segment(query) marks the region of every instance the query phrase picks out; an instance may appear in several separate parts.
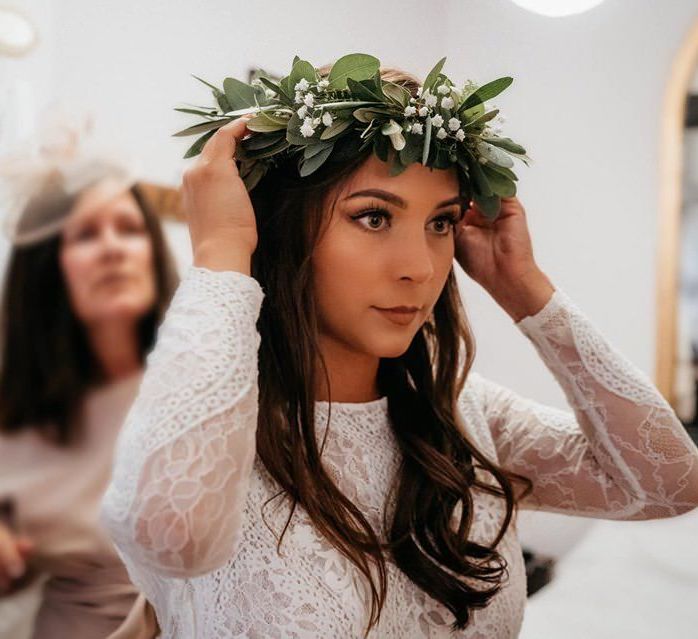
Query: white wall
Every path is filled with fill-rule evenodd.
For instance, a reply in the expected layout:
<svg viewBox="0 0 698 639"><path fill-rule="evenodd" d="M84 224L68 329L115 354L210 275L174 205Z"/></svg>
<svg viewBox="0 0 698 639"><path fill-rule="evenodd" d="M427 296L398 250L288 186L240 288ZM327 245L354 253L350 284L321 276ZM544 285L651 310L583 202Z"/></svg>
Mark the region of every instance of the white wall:
<svg viewBox="0 0 698 639"><path fill-rule="evenodd" d="M515 77L515 84L496 101L508 117L507 132L526 145L535 163L529 168L519 164L520 196L527 209L538 261L556 284L568 292L617 347L648 373L654 373L655 289L660 111L669 65L698 10L693 0L660 3L641 0L609 0L587 14L558 19L536 16L505 0L351 2L241 2L214 0L173 4L164 0L136 1L29 0L16 4L36 16L42 29L43 47L24 61L4 61L2 81L20 78L32 84L39 108L56 100L77 112L95 111L101 135L139 157L147 178L176 181L182 169L181 155L191 139L173 139L169 135L191 121L171 108L184 101L207 103L210 94L188 74L195 73L218 83L226 74L243 78L249 64L286 72L294 53L320 64L349 51L371 51L384 61L424 75L440 56L448 55L446 70L453 78L473 77L481 82L507 73ZM464 294L480 345L475 367L511 387L549 403L565 406L563 395L509 319L474 285L464 282Z"/></svg>

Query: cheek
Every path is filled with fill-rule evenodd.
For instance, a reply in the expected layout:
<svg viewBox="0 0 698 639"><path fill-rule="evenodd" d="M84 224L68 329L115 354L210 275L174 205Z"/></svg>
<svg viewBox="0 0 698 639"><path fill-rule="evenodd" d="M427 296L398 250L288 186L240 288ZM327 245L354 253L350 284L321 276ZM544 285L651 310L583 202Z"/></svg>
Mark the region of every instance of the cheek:
<svg viewBox="0 0 698 639"><path fill-rule="evenodd" d="M60 260L62 270L67 287L74 299L78 300L86 295L90 280L89 275L93 271L96 261L94 258L94 252L81 247L73 247L63 250Z"/></svg>

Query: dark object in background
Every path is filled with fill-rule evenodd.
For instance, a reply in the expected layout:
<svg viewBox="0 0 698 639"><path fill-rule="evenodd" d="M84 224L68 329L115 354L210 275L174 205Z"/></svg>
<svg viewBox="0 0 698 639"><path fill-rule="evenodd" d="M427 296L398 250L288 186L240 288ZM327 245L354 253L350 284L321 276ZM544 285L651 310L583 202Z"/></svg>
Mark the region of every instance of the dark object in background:
<svg viewBox="0 0 698 639"><path fill-rule="evenodd" d="M554 570L555 560L549 557L531 552L524 549L523 554L525 565L527 581L527 594L529 597L538 591L550 582L554 576Z"/></svg>

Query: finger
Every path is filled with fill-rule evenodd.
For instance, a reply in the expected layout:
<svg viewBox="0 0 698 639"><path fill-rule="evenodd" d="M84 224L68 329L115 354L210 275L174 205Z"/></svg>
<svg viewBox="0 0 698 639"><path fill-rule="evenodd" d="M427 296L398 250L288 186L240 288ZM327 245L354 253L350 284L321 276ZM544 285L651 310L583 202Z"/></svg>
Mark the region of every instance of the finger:
<svg viewBox="0 0 698 639"><path fill-rule="evenodd" d="M3 572L8 578L15 579L21 577L25 571L25 563L23 558L19 552L14 541L5 533L0 540L0 572Z"/></svg>
<svg viewBox="0 0 698 639"><path fill-rule="evenodd" d="M216 132L205 144L201 154L202 159L210 161L219 160L229 160L234 157L236 148L238 143L249 131L246 127L247 121L255 115L249 114L233 121L220 128Z"/></svg>
<svg viewBox="0 0 698 639"><path fill-rule="evenodd" d="M470 226L476 226L480 228L490 228L492 224L474 203L471 208L467 209L463 217L463 225Z"/></svg>

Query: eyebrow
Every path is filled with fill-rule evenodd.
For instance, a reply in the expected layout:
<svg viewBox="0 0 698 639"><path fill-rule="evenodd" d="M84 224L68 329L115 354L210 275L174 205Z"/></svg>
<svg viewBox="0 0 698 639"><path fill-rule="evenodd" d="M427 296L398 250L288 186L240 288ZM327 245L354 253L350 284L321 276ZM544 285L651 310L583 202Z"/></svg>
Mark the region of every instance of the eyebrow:
<svg viewBox="0 0 698 639"><path fill-rule="evenodd" d="M343 199L347 200L359 197L377 197L395 205L401 208L406 208L407 204L402 198L392 193L379 189L367 189L355 192ZM454 204L464 205L468 199L462 195L443 201L434 208L439 209Z"/></svg>

